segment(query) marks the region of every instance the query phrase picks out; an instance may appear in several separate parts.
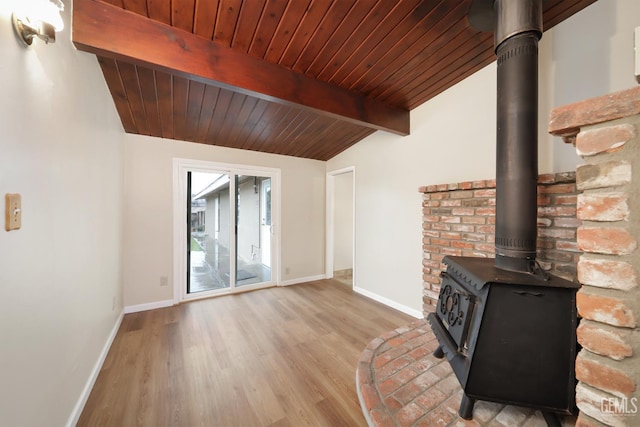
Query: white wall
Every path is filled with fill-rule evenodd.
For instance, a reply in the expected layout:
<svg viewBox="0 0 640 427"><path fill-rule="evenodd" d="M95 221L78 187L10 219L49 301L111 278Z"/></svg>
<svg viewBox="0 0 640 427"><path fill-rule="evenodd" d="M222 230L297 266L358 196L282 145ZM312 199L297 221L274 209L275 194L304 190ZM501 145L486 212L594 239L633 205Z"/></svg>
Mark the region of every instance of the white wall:
<svg viewBox="0 0 640 427"><path fill-rule="evenodd" d="M587 8L546 33L541 41L540 58L541 104L541 118L547 118L550 111L555 107L564 105L622 90L635 86L633 32L634 28L640 26L640 0L599 0ZM562 143L560 138L550 136L546 133L547 125L546 121L541 121L541 130L540 135L547 139L551 148L546 150L546 157L544 172L573 170L582 161L575 156L575 148L571 145Z"/></svg>
<svg viewBox="0 0 640 427"><path fill-rule="evenodd" d="M353 268L353 183L353 172L349 172L334 176L334 261L334 271L344 270Z"/></svg>
<svg viewBox="0 0 640 427"><path fill-rule="evenodd" d="M411 112L411 136L403 137L377 132L328 162L327 167L328 172L355 165L356 203L355 286L392 301L421 312L422 290L422 274L421 195L417 192L420 185L470 180L493 176L495 167L493 134L495 119L495 74L493 65L480 71L436 98ZM450 163L455 158L459 162L455 167ZM475 126L467 126L470 121Z"/></svg>
<svg viewBox="0 0 640 427"><path fill-rule="evenodd" d="M356 167L356 287L383 298L418 311L422 309L422 273L421 196L417 189L424 185L493 178L495 174L495 111L496 69L493 63L420 107L411 112L411 135L404 138L381 132L377 132L329 161L327 172L350 166ZM548 114L553 107L633 86L633 27L640 25L640 2L633 0L601 0L545 34L540 47L540 173L574 170L579 161L572 146L566 147L559 140L546 136Z"/></svg>
<svg viewBox="0 0 640 427"><path fill-rule="evenodd" d="M123 262L124 306L134 306L173 299L173 277L172 204L172 158L180 158L263 167L280 168L282 193L281 224L276 224L281 230L281 281L287 281L324 275L325 162L198 144L188 143L135 135L125 135L125 152L124 181L125 185L124 206L124 255ZM170 287L160 287L160 276L169 277Z"/></svg>
<svg viewBox="0 0 640 427"><path fill-rule="evenodd" d="M260 204L259 185L256 181L254 189L254 179L250 178L243 182L240 182L238 186L239 200L237 229L238 227L237 252L238 257L248 263L254 261L253 256L259 250L260 244Z"/></svg>
<svg viewBox="0 0 640 427"><path fill-rule="evenodd" d="M38 40L29 48L23 47L14 35L10 17L11 5L18 2L3 0L0 4L0 158L0 202L4 213L4 193L13 192L22 194L22 229L10 232L0 231L0 426L61 426L67 423L121 312L121 266L122 128L95 57L75 51L70 42L69 29L59 34L56 44L46 45ZM63 18L67 28L70 24L69 6Z"/></svg>
<svg viewBox="0 0 640 427"><path fill-rule="evenodd" d="M205 199L206 203L205 208L205 216L204 223L205 221L204 233L210 237L215 239L216 233L217 215L218 211L219 197L219 193L215 193L210 195Z"/></svg>

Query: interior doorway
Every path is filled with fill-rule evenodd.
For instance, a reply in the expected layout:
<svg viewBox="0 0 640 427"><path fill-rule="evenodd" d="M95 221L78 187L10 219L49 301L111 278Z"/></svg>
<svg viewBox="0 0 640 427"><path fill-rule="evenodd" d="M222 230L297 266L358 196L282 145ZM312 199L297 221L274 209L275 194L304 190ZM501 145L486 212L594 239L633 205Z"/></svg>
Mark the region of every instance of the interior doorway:
<svg viewBox="0 0 640 427"><path fill-rule="evenodd" d="M278 259L277 246L278 236L274 235L278 209L276 204L280 170L252 168L241 166L176 159L174 166L174 217L174 238L178 243L174 253L174 282L178 288L173 292L177 301L270 286L277 284L276 268Z"/></svg>
<svg viewBox="0 0 640 427"><path fill-rule="evenodd" d="M327 173L327 239L326 276L353 287L355 282L355 168L351 167Z"/></svg>

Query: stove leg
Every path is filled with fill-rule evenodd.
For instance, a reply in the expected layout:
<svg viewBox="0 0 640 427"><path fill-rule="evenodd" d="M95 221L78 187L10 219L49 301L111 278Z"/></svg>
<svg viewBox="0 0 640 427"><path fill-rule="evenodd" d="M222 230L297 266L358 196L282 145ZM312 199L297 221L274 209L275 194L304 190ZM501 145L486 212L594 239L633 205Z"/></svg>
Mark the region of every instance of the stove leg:
<svg viewBox="0 0 640 427"><path fill-rule="evenodd" d="M546 422L548 427L561 427L562 424L557 414L548 412L542 411L543 416Z"/></svg>
<svg viewBox="0 0 640 427"><path fill-rule="evenodd" d="M439 359L442 359L444 356L444 352L442 348L442 346L438 346L434 352L433 351L433 356Z"/></svg>
<svg viewBox="0 0 640 427"><path fill-rule="evenodd" d="M461 402L458 413L459 416L464 419L471 420L473 415L473 408L475 404L476 400L468 397L464 392Z"/></svg>

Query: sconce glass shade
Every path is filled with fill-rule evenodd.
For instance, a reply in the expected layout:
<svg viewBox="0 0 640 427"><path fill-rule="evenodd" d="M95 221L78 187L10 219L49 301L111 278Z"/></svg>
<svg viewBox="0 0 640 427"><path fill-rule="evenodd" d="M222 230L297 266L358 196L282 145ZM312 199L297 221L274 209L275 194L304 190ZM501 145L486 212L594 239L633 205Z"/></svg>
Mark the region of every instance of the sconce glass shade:
<svg viewBox="0 0 640 427"><path fill-rule="evenodd" d="M63 3L59 0L23 0L16 8L13 13L13 24L16 31L22 40L27 45L31 45L35 36L42 39L46 43L51 43L55 42L55 32L60 31L64 29L64 23L60 14L64 9Z"/></svg>

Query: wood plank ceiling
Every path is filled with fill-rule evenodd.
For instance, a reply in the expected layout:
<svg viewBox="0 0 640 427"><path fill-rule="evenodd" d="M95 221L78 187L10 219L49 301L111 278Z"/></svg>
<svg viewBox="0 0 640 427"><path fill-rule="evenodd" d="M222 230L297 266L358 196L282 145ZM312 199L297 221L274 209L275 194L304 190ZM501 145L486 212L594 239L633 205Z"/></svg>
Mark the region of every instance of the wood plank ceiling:
<svg viewBox="0 0 640 427"><path fill-rule="evenodd" d="M492 34L479 32L470 27L466 17L472 0L74 0L73 40L78 48L96 54L126 132L179 140L322 160L327 160L379 129L403 135L408 133L408 112L495 60ZM545 31L597 0L549 0L544 3Z"/></svg>

